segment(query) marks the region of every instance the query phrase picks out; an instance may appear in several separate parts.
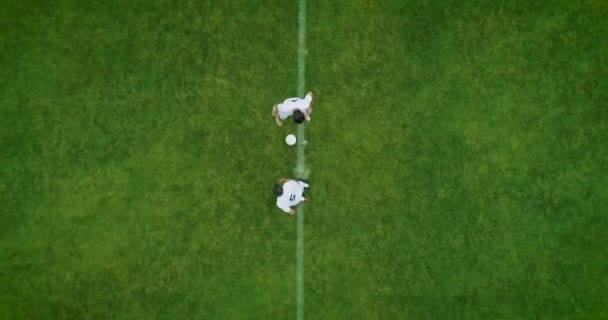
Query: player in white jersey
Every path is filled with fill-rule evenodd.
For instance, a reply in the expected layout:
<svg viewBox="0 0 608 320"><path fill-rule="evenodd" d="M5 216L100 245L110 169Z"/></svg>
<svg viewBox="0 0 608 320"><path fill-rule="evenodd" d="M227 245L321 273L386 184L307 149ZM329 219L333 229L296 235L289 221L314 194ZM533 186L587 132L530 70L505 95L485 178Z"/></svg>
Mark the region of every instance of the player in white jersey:
<svg viewBox="0 0 608 320"><path fill-rule="evenodd" d="M304 98L305 99L297 98L289 98L283 101L283 103L274 106L272 111L272 115L273 115L278 126L282 126L282 121L290 116L293 116L293 121L300 125L304 120L310 121L310 115L313 109L312 106L312 99L313 97L312 92L308 92Z"/></svg>
<svg viewBox="0 0 608 320"><path fill-rule="evenodd" d="M304 194L304 188L307 188L309 186L306 180L302 179L297 179L297 180L286 178L279 179L279 184L275 184L273 191L277 199L276 204L280 209L291 216L295 214L295 210L290 207L292 207L303 201L307 201Z"/></svg>

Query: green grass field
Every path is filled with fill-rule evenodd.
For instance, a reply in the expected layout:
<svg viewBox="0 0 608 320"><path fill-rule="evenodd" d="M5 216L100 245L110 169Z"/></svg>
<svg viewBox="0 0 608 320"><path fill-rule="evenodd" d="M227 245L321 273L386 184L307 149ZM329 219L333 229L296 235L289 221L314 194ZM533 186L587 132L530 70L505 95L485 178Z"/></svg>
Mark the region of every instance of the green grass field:
<svg viewBox="0 0 608 320"><path fill-rule="evenodd" d="M310 144L305 151L311 181L310 202L305 205L305 317L311 319L608 319L608 113L608 4L601 0L566 1L349 1L307 1L306 88L315 92L315 112L305 130ZM9 1L3 5L0 131L0 319L288 319L296 316L296 219L285 217L275 205L271 187L277 178L292 174L297 152L284 146L283 136L296 130L291 120L278 129L270 114L272 105L297 93L298 1L122 1Z"/></svg>

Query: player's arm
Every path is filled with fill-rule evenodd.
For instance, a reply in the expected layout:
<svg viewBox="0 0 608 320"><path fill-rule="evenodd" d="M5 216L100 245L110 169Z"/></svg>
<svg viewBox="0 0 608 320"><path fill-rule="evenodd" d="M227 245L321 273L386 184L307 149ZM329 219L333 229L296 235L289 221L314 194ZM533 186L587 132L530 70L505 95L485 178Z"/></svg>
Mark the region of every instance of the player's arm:
<svg viewBox="0 0 608 320"><path fill-rule="evenodd" d="M293 179L285 178L280 178L279 181L279 183L284 183L291 180Z"/></svg>
<svg viewBox="0 0 608 320"><path fill-rule="evenodd" d="M293 216L296 212L296 211L288 206L281 206L278 202L277 205L279 208L290 216Z"/></svg>
<svg viewBox="0 0 608 320"><path fill-rule="evenodd" d="M313 101L311 100L309 104L308 110L307 110L306 114L307 116L311 114L313 111ZM307 94L308 95L312 98L312 92L309 91ZM308 117L307 119L309 121L310 121Z"/></svg>
<svg viewBox="0 0 608 320"><path fill-rule="evenodd" d="M277 105L274 105L273 107L272 114L275 119L276 124L280 127L282 126L282 121L280 119L278 112Z"/></svg>
<svg viewBox="0 0 608 320"><path fill-rule="evenodd" d="M310 115L311 114L313 109L312 105L312 101L304 114L305 119L307 120L305 121L309 121L311 120Z"/></svg>

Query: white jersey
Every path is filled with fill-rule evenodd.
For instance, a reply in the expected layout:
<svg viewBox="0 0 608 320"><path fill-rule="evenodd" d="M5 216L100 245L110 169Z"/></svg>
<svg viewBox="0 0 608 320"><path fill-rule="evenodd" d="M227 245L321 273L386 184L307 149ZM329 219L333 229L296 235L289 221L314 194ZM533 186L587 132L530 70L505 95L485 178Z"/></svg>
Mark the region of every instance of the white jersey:
<svg viewBox="0 0 608 320"><path fill-rule="evenodd" d="M303 200L303 196L304 188L307 188L309 185L303 182L294 180L289 180L282 185L283 191L281 196L277 197L276 205L285 212L289 214L291 207L296 205Z"/></svg>
<svg viewBox="0 0 608 320"><path fill-rule="evenodd" d="M292 115L295 110L299 110L304 113L306 113L309 107L313 97L307 94L304 99L298 98L289 98L283 101L283 103L277 105L277 108L280 119L283 120Z"/></svg>

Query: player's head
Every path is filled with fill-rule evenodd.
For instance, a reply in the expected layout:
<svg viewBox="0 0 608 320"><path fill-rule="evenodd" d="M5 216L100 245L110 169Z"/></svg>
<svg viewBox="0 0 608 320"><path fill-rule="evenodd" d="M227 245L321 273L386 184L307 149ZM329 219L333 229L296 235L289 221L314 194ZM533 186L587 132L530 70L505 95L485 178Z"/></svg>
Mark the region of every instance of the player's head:
<svg viewBox="0 0 608 320"><path fill-rule="evenodd" d="M303 112L299 110L295 110L293 113L293 119L295 123L300 124L304 121L305 117Z"/></svg>
<svg viewBox="0 0 608 320"><path fill-rule="evenodd" d="M273 191L276 197L280 197L283 193L283 189L281 185L277 184L275 184L273 188Z"/></svg>

